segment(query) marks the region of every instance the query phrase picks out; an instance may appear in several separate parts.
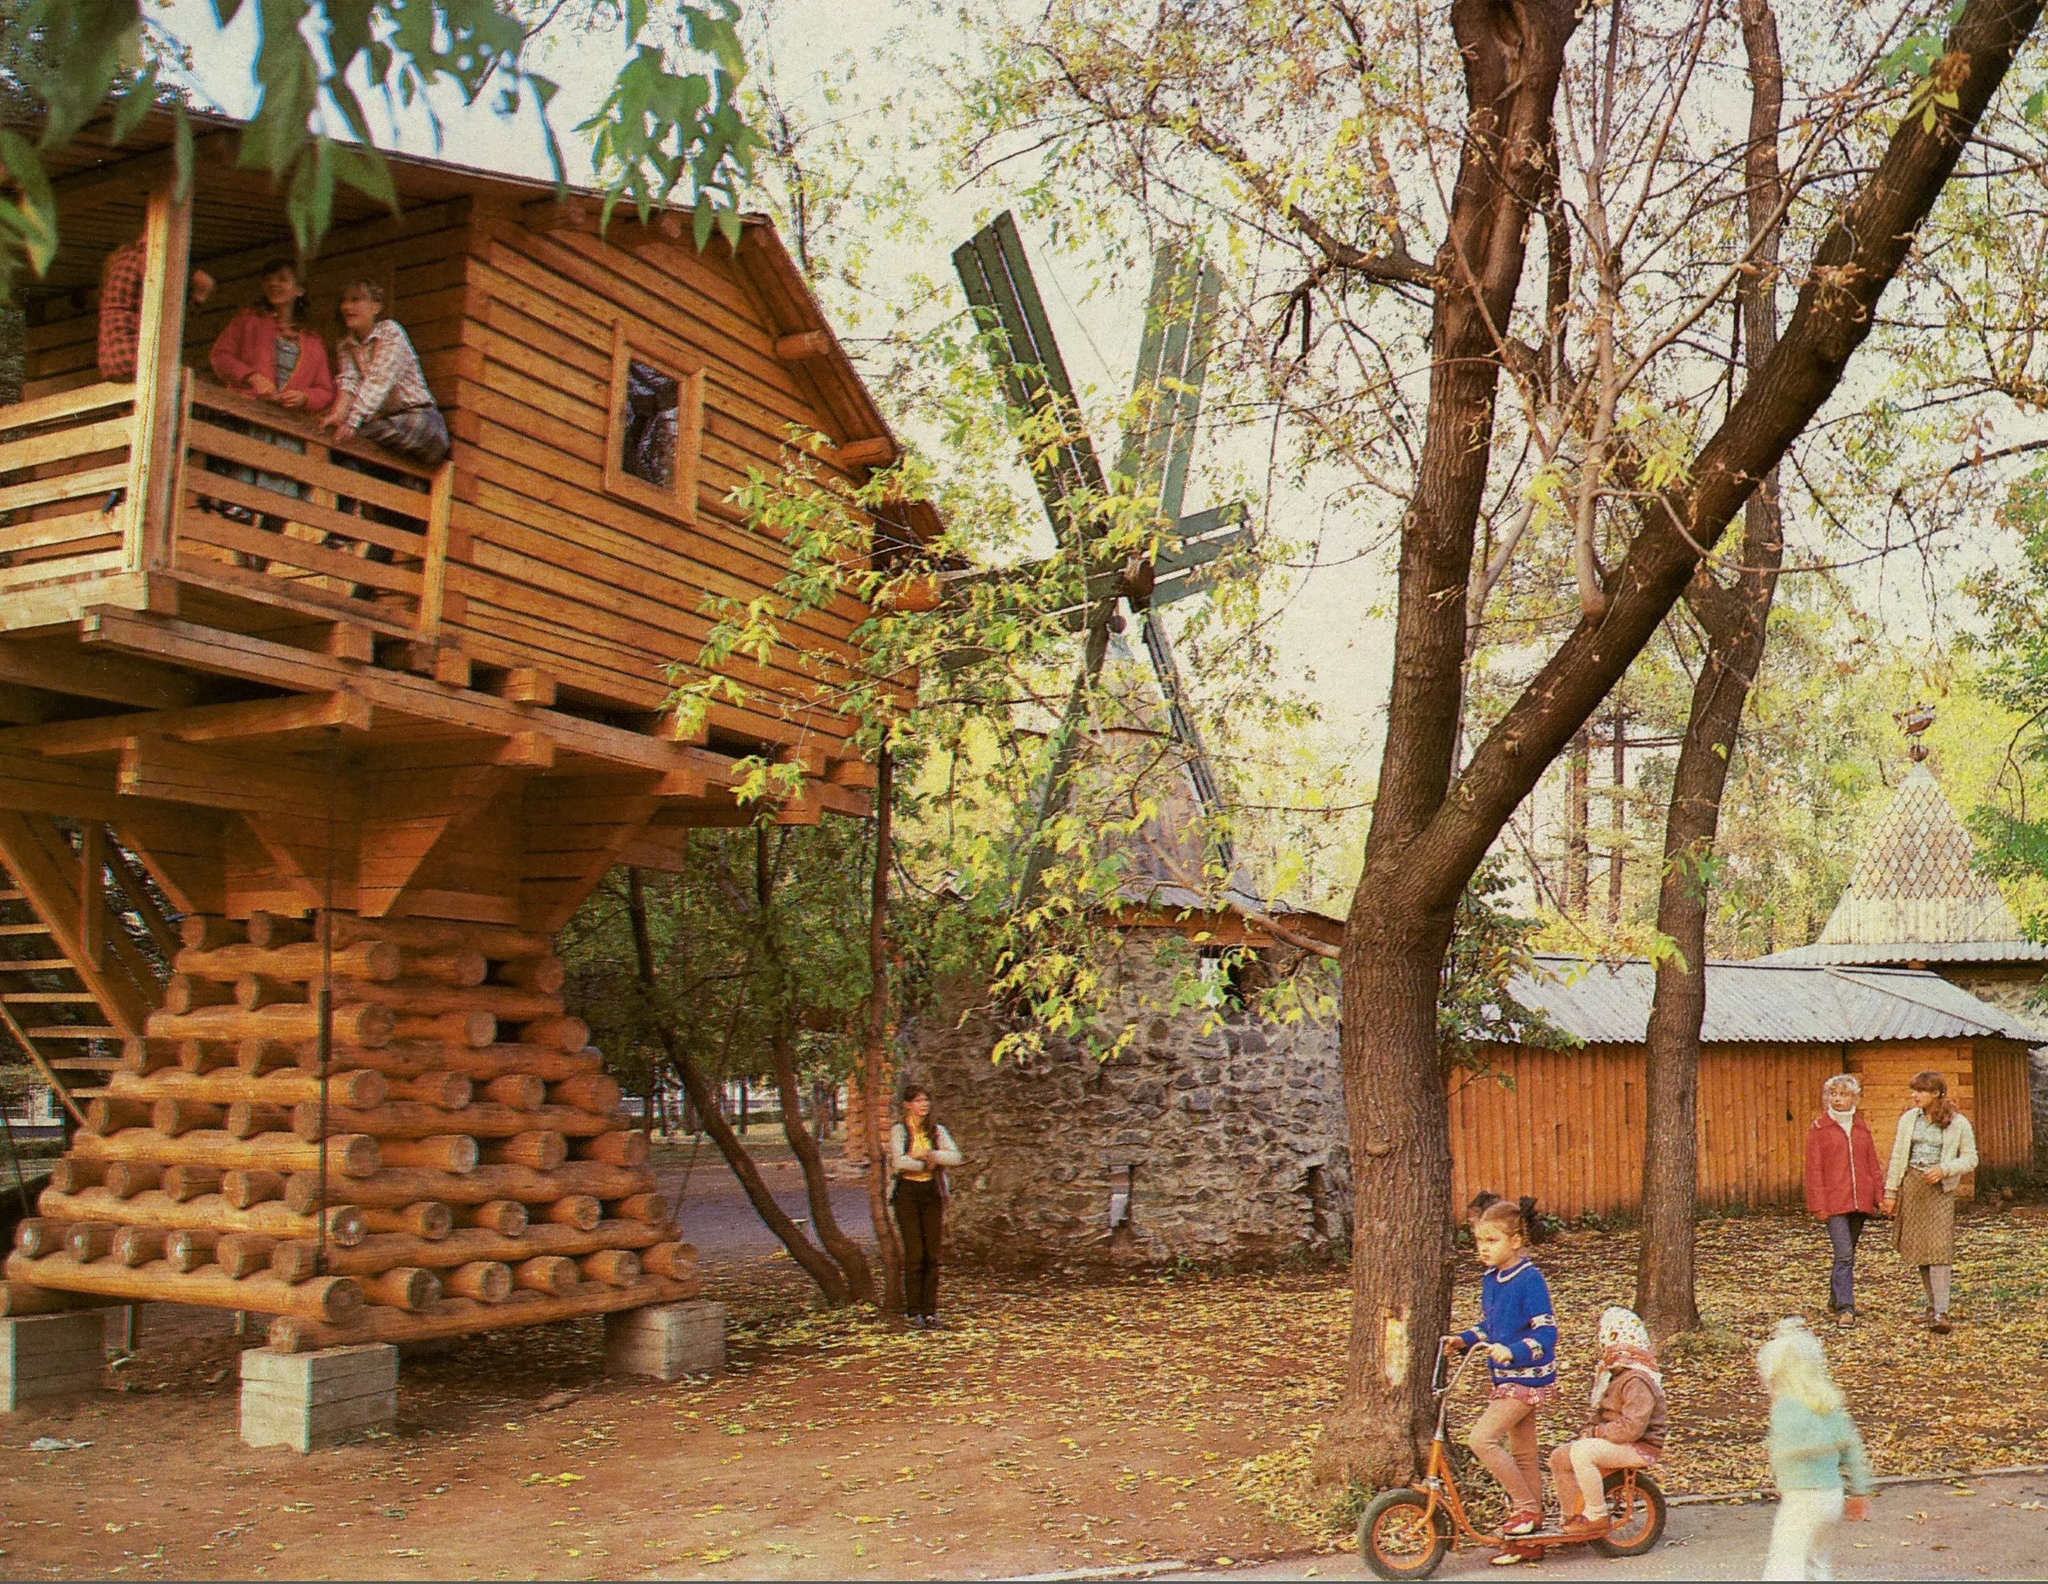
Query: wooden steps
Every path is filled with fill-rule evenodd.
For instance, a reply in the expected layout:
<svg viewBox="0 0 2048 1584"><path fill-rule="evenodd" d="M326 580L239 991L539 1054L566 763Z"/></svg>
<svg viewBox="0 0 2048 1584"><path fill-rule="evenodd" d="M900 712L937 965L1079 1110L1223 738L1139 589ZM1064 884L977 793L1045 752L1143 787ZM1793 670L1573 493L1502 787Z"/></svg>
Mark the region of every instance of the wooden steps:
<svg viewBox="0 0 2048 1584"><path fill-rule="evenodd" d="M165 968L142 944L152 926L168 931L158 907L104 825L0 812L0 1001L0 1048L11 1042L52 1086L73 1122L117 1065L120 1042L137 1035L161 996Z"/></svg>

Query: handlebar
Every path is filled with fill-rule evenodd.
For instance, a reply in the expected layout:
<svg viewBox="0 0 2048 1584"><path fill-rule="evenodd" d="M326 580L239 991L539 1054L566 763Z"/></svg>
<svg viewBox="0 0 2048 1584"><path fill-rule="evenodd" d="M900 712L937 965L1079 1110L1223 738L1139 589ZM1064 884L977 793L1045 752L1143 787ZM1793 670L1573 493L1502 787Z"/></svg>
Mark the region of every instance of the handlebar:
<svg viewBox="0 0 2048 1584"><path fill-rule="evenodd" d="M1441 1395L1455 1388L1460 1382L1465 1371L1485 1350L1479 1346L1463 1346L1461 1338L1455 1335L1447 1335L1440 1338L1432 1375L1432 1393ZM1453 1343L1459 1344L1459 1363L1446 1379L1445 1366Z"/></svg>

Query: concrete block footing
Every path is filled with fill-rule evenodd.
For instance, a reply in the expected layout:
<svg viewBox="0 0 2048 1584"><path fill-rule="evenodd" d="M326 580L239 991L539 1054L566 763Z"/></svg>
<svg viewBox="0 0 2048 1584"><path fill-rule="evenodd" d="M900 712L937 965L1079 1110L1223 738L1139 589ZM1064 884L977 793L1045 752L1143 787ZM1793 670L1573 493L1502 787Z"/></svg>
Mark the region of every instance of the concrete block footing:
<svg viewBox="0 0 2048 1584"><path fill-rule="evenodd" d="M100 1310L0 1319L0 1412L12 1412L31 1403L90 1393L100 1387L104 1360L104 1319Z"/></svg>
<svg viewBox="0 0 2048 1584"><path fill-rule="evenodd" d="M623 1311L605 1315L606 1367L607 1375L641 1375L669 1382L686 1375L720 1373L724 1370L726 1306L711 1301L691 1301Z"/></svg>
<svg viewBox="0 0 2048 1584"><path fill-rule="evenodd" d="M266 1348L247 1350L241 1356L240 1430L243 1441L252 1446L285 1446L304 1453L354 1440L371 1430L394 1428L397 1414L398 1349L390 1344L363 1344L302 1353L279 1353Z"/></svg>

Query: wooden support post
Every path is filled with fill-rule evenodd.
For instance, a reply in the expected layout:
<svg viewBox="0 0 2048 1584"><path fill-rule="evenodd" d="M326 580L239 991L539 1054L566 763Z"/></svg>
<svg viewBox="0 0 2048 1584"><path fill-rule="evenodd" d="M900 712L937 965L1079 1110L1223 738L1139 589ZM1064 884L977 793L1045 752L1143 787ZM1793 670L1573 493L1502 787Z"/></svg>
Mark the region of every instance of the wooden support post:
<svg viewBox="0 0 2048 1584"><path fill-rule="evenodd" d="M99 820L85 820L81 826L79 898L80 902L79 938L88 960L96 967L104 966L106 940L104 926L106 915L104 883L106 828Z"/></svg>
<svg viewBox="0 0 2048 1584"><path fill-rule="evenodd" d="M133 439L130 448L124 547L130 571L158 571L170 563L170 523L175 513L176 449L181 442L177 421L183 391L180 358L188 282L191 211L189 199L180 202L168 182L148 195L144 233L146 255L136 368Z"/></svg>
<svg viewBox="0 0 2048 1584"><path fill-rule="evenodd" d="M442 622L454 479L454 463L446 461L434 475L431 488L419 610L418 631L423 639L431 640L438 635Z"/></svg>

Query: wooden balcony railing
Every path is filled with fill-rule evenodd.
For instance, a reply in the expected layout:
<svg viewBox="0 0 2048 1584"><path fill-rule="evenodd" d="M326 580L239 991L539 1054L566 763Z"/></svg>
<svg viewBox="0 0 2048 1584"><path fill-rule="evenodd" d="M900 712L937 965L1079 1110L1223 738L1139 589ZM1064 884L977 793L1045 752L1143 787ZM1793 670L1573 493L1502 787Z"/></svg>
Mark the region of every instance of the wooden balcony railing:
<svg viewBox="0 0 2048 1584"><path fill-rule="evenodd" d="M179 431L182 447L171 551L172 571L252 598L349 618L386 631L432 636L439 627L452 473L448 466L430 469L369 446L332 444L311 422L281 407L195 380L188 383Z"/></svg>
<svg viewBox="0 0 2048 1584"><path fill-rule="evenodd" d="M434 637L440 626L453 470L427 468L369 446L333 444L303 416L185 375L176 426L158 460L137 453L136 384L103 382L0 409L0 628L20 628L73 617L95 601L140 606L148 576L164 573L227 593L359 623L396 636ZM151 526L142 502L169 500L168 525ZM168 491L150 488L162 468L175 475Z"/></svg>
<svg viewBox="0 0 2048 1584"><path fill-rule="evenodd" d="M134 567L131 520L123 494L130 482L135 387L125 383L99 383L0 409L0 595L58 580L100 576Z"/></svg>

